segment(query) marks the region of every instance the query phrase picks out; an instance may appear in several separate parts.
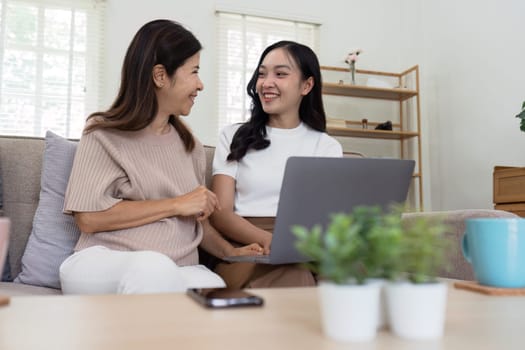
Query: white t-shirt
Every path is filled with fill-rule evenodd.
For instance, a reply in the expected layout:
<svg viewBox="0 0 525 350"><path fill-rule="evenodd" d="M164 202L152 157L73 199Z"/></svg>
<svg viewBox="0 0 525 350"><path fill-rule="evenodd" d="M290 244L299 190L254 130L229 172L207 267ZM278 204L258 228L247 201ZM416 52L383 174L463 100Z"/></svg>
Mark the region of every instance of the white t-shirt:
<svg viewBox="0 0 525 350"><path fill-rule="evenodd" d="M291 129L283 129L266 126L267 136L271 143L269 147L262 150L256 150L250 149L240 161L226 161L227 157L230 152L230 147L233 136L241 124L228 125L221 131L213 162L213 175L221 174L230 176L236 180L234 210L239 216L267 216L272 217L276 216L278 202L286 161L291 156L342 157L342 148L339 142L327 134L314 130L302 123L298 127Z"/></svg>

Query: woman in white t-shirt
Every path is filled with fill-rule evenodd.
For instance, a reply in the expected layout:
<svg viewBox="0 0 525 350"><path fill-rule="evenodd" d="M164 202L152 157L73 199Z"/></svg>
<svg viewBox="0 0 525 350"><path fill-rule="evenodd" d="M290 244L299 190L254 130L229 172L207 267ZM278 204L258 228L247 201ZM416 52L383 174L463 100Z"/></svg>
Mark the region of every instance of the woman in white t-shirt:
<svg viewBox="0 0 525 350"><path fill-rule="evenodd" d="M315 53L305 45L290 41L280 41L268 47L263 53L247 88L248 93L252 99L251 119L244 123L227 126L221 132L213 163L213 183L212 188L221 204L221 210L216 210L211 217L212 223L225 237L241 244L257 243L264 247L265 253L269 253L273 227L285 164L289 156L325 156L342 157L342 148L338 141L326 134L326 118L322 101L320 67ZM314 278L307 270L295 265L270 266L247 263L220 263L216 269L230 287L254 287L311 285L315 284Z"/></svg>

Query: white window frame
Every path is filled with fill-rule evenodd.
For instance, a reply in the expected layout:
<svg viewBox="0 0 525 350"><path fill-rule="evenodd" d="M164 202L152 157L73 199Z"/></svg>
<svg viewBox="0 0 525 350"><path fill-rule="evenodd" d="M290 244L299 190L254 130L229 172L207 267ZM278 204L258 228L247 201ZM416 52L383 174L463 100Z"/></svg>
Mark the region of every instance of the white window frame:
<svg viewBox="0 0 525 350"><path fill-rule="evenodd" d="M104 40L105 0L0 0L0 134L9 135L44 136L46 130L52 130L66 137L79 138L88 113L100 108L104 78L102 61L104 54ZM36 11L36 38L34 44L14 43L9 41L7 29L8 22L14 20L7 11L11 5L29 6ZM10 49L25 52L33 56L36 64L30 66L34 87L30 89L18 89L4 83L4 75L6 67L5 55ZM69 32L65 37L64 47L57 48L45 45L46 22L50 27L54 24L45 21L45 15L57 10L70 16ZM44 59L53 55L60 56L67 62L67 73L57 83L65 87L61 93L46 91L46 84L53 83L45 79ZM85 25L80 30L85 31L85 44L81 50L75 40L76 18L85 18ZM79 83L74 84L73 78L80 75L83 89L79 89ZM58 113L54 115L52 107L46 110L46 104L53 107L53 102ZM20 102L24 99L31 102L27 104ZM9 99L17 103L8 103Z"/></svg>
<svg viewBox="0 0 525 350"><path fill-rule="evenodd" d="M261 54L266 47L280 40L290 40L299 42L308 46L315 52L319 52L319 40L320 24L309 20L277 18L266 15L250 14L229 9L216 9L218 65L217 70L218 126L219 130L226 125L246 121L250 116L250 108L251 100L246 91L247 84L256 67ZM260 45L253 44L256 40Z"/></svg>

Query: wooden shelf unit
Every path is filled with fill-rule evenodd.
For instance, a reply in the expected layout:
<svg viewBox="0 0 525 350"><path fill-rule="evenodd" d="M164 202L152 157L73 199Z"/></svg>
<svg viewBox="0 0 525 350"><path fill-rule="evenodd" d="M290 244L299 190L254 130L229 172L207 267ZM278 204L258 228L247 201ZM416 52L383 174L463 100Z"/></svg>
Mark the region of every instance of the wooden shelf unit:
<svg viewBox="0 0 525 350"><path fill-rule="evenodd" d="M327 126L327 132L331 135L336 136L349 137L368 138L385 139L402 140L419 136L418 132L406 131L396 131L361 129L346 127L331 126Z"/></svg>
<svg viewBox="0 0 525 350"><path fill-rule="evenodd" d="M390 80L396 81L397 86L392 88L347 84L342 81L336 82L329 82L323 76L323 94L345 97L373 99L391 101L399 104L399 123L393 123L393 130L374 130L379 122L368 121L368 128L363 128L361 121L351 116L346 116L344 120L338 119L336 123L328 123L327 131L330 135L342 137L393 140L400 142L400 158L410 158L416 160L416 169L413 178L417 180L417 192L419 208L423 210L423 182L421 140L420 96L419 95L419 67L416 65L400 73L385 72L365 70L356 70L356 76L363 75L374 77L385 77ZM416 139L416 147L412 157L405 156L406 140ZM351 73L348 68L321 66L322 71L340 72L347 76ZM416 106L411 110L405 105L414 98ZM412 121L414 126L409 130L405 125L404 119Z"/></svg>
<svg viewBox="0 0 525 350"><path fill-rule="evenodd" d="M324 83L322 90L324 94L367 98L391 100L396 101L403 101L408 99L417 95L417 91L398 88L391 88L393 89L371 87L365 86L341 84L337 83Z"/></svg>

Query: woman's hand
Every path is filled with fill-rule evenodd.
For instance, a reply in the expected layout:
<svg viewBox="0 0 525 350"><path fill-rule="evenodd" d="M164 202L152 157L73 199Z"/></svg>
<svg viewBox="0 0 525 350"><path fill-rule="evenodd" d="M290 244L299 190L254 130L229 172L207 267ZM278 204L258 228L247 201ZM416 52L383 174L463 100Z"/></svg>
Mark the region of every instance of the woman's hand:
<svg viewBox="0 0 525 350"><path fill-rule="evenodd" d="M203 186L199 186L194 190L184 195L175 198L175 202L177 206L177 213L181 216L196 216L198 221L206 220L215 210L220 210L220 206L217 198L215 194Z"/></svg>
<svg viewBox="0 0 525 350"><path fill-rule="evenodd" d="M253 243L248 245L240 247L233 247L228 251L227 256L237 256L256 255L262 255L263 253L263 249L260 245L256 243Z"/></svg>
<svg viewBox="0 0 525 350"><path fill-rule="evenodd" d="M263 232L264 233L262 242L260 242L261 246L263 247L263 251L265 255L269 255L270 253L270 248L272 240L272 234L268 232L262 230Z"/></svg>

